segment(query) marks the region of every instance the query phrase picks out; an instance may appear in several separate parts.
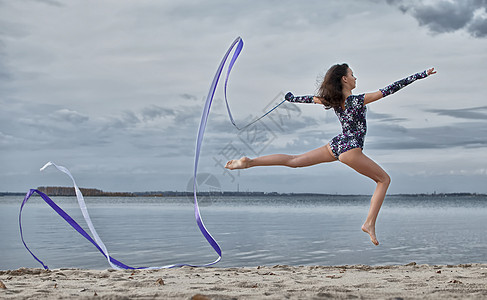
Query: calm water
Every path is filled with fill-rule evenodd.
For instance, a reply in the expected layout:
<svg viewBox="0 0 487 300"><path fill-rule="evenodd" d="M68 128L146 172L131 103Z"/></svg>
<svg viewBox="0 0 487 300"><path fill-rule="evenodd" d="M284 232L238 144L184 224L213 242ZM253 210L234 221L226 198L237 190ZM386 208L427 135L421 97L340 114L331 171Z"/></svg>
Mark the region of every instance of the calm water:
<svg viewBox="0 0 487 300"><path fill-rule="evenodd" d="M373 246L367 235L361 232L360 228L368 210L369 196L288 196L241 198L230 197L202 198L201 212L206 226L222 247L224 257L216 266L229 267L286 264L290 265L401 264L412 262L432 264L487 263L487 196L423 197L389 196L383 206L377 225L378 240L382 243L379 247ZM188 198L85 198L94 224L113 257L133 267L148 266L160 266L176 263L204 264L214 260L216 255L199 231L195 222L192 204ZM39 198L31 198L24 209L23 222L25 239L31 250L52 269L66 267L104 269L111 267L93 245L84 239ZM18 226L18 212L23 197L0 197L0 269L15 269L21 267L41 267L30 255L21 243ZM75 197L53 197L54 201L64 209L87 230L77 204Z"/></svg>

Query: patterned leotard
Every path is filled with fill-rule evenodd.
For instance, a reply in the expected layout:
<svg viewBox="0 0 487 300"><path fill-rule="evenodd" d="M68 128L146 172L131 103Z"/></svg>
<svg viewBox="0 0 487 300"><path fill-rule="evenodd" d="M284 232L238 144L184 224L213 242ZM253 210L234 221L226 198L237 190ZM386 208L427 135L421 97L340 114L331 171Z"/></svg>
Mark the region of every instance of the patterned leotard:
<svg viewBox="0 0 487 300"><path fill-rule="evenodd" d="M366 108L364 104L364 98L365 94L358 95L350 95L344 102L345 110L341 107L335 108L335 113L339 119L342 127L342 132L336 136L329 142L331 150L336 159L338 159L340 154L355 148L363 148L367 128L366 123Z"/></svg>
<svg viewBox="0 0 487 300"><path fill-rule="evenodd" d="M335 112L339 119L342 127L342 132L336 136L329 142L331 150L336 159L339 159L340 154L344 153L349 150L357 148L363 148L367 128L366 123L366 108L364 102L365 94L358 95L351 95L345 99L344 104L345 110L341 107L335 108ZM380 89L383 97L385 97L394 93L418 79L421 79L427 77L427 70L410 76L395 82L387 87ZM290 102L307 103L314 103L313 98L315 96L295 96L291 93L285 94L285 99Z"/></svg>

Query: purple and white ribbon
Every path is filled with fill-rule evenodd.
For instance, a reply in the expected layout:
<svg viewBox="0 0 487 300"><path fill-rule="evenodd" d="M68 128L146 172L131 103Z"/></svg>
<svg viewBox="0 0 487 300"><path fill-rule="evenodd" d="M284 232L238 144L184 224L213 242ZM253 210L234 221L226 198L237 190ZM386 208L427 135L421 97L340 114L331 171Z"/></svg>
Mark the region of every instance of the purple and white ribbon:
<svg viewBox="0 0 487 300"><path fill-rule="evenodd" d="M284 100L268 111L263 115L241 128L237 126L231 113L227 98L227 86L230 73L243 47L243 40L238 36L233 42L223 57L215 74L208 93L203 110L196 141L194 167L193 179L194 211L197 225L203 235L215 251L218 256L214 261L203 265L177 264L155 267L141 267L136 269L154 269L171 268L184 266L203 267L209 266L215 264L221 260L222 256L222 251L219 245L206 228L202 220L198 204L196 179L201 148L209 114L216 89L223 69L228 57L235 47L235 50L229 64L226 76L224 89L225 101L230 120L235 127L240 130L247 128L264 117L287 100ZM32 188L25 196L20 208L19 217L19 223L21 239L24 245L31 255L46 269L48 268L27 246L24 240L22 226L22 211L25 205L31 196L36 193L72 227L95 246L106 258L111 267L115 269L135 269L109 256L107 248L96 231L92 222L85 202L82 194L69 170L63 166L59 166L52 162L49 162L41 168L41 171L50 166L53 166L70 177L73 183L79 207L91 233L93 238L73 219L52 200L45 194Z"/></svg>

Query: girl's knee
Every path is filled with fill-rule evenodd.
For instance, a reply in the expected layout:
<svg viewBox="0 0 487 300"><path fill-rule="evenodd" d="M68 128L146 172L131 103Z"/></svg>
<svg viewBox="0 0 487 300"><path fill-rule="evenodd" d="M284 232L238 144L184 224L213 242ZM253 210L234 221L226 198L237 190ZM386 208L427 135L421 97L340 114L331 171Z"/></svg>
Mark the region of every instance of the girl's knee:
<svg viewBox="0 0 487 300"><path fill-rule="evenodd" d="M379 183L381 183L386 185L389 186L391 182L391 179L389 175L385 172L379 177L378 182Z"/></svg>
<svg viewBox="0 0 487 300"><path fill-rule="evenodd" d="M287 166L291 168L296 168L300 167L299 159L299 155L290 155L289 162L288 160Z"/></svg>

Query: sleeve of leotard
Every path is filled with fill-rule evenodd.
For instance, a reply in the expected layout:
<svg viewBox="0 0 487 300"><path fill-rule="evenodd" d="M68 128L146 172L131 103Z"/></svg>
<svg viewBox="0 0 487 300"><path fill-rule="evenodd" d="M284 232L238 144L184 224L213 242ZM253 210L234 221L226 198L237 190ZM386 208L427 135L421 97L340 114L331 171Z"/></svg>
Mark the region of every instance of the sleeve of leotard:
<svg viewBox="0 0 487 300"><path fill-rule="evenodd" d="M365 103L364 105L365 98L365 94L360 94L358 98L358 103L359 107L364 107Z"/></svg>
<svg viewBox="0 0 487 300"><path fill-rule="evenodd" d="M415 81L419 79L421 79L427 77L427 72L425 69L425 71L418 73L397 81L385 87L386 88L379 89L383 96L384 97L385 97L392 94L396 92Z"/></svg>
<svg viewBox="0 0 487 300"><path fill-rule="evenodd" d="M359 95L348 97L346 101L349 101L346 103L346 107L352 107L357 109L361 109L365 104L364 105L365 94L361 94Z"/></svg>
<svg viewBox="0 0 487 300"><path fill-rule="evenodd" d="M313 101L314 96L313 95L299 96L295 96L290 92L288 92L285 96L285 100L289 101L287 102L302 103L314 103L314 99Z"/></svg>

